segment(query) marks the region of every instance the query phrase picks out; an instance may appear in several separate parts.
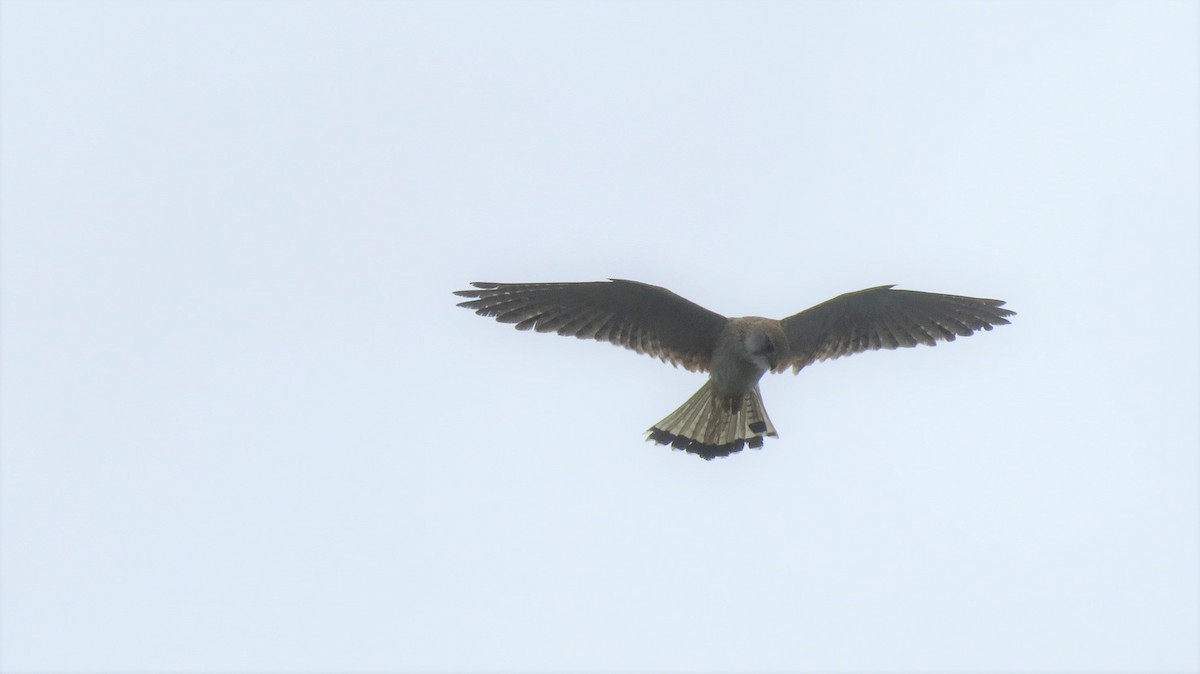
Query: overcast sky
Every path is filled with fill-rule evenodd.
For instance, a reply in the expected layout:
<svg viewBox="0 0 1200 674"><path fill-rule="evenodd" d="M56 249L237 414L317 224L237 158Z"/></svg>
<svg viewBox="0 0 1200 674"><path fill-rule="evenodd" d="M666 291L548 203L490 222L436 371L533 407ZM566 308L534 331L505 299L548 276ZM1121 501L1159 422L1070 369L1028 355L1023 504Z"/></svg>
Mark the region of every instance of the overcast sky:
<svg viewBox="0 0 1200 674"><path fill-rule="evenodd" d="M1200 445L1198 3L1189 2L6 2L2 5L0 377L0 666L5 670L897 670L1156 671L1200 668ZM950 344L854 356L763 379L765 404L780 433L762 449L708 462L643 441L643 431L691 396L704 377L608 345L516 331L454 306L469 281L585 281L615 277L661 285L722 314L783 317L843 292L880 285L1008 300L1014 324Z"/></svg>

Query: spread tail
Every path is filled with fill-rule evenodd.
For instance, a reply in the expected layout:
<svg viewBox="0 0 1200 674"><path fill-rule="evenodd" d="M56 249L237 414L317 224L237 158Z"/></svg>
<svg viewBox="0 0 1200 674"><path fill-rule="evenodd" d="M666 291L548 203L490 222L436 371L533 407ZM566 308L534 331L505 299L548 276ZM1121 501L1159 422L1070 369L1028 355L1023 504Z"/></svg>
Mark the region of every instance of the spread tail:
<svg viewBox="0 0 1200 674"><path fill-rule="evenodd" d="M777 433L765 410L757 383L751 391L739 399L721 398L714 393L709 380L686 402L675 411L649 429L647 439L662 445L670 445L709 460L741 451L745 447L762 448L764 436L777 437Z"/></svg>

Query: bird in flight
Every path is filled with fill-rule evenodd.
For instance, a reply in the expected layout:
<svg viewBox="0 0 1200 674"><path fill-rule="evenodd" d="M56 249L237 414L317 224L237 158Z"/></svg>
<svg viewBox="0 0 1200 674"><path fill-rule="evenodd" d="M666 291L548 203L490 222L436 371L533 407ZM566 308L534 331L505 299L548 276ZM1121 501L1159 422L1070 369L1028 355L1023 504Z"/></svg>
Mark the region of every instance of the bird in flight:
<svg viewBox="0 0 1200 674"><path fill-rule="evenodd" d="M780 320L758 317L724 317L660 287L633 281L613 279L600 282L566 283L471 283L474 288L453 293L468 300L457 305L518 328L613 343L692 371L709 373L708 381L683 405L647 430L647 440L681 449L709 460L739 452L745 447L762 448L764 436L779 437L764 408L758 382L766 372L799 371L812 363L866 351L934 344L1006 324L1015 312L1002 308L1004 301L896 289L891 284L847 293Z"/></svg>

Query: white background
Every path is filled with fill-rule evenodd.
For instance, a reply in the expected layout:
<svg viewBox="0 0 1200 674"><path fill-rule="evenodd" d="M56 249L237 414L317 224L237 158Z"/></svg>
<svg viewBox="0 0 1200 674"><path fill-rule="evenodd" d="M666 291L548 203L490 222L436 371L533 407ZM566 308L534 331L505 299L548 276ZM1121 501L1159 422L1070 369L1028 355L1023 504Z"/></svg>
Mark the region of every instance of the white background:
<svg viewBox="0 0 1200 674"><path fill-rule="evenodd" d="M0 665L6 670L1010 670L1191 670L1200 666L1198 394L1198 5L1194 2L7 2L2 18L2 460L0 464ZM781 438L713 463L643 442L642 431L685 400L704 378L604 344L517 332L457 308L451 292L473 281L584 281L614 277L656 283L723 314L782 317L843 292L880 284L1008 300L1014 325L933 348L866 354L763 380L764 398Z"/></svg>

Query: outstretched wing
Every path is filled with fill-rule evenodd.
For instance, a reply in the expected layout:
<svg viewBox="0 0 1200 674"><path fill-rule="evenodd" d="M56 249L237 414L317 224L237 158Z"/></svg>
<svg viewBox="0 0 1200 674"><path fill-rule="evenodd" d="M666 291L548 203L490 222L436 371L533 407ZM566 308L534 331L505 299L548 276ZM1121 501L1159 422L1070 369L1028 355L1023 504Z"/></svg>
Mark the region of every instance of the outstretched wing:
<svg viewBox="0 0 1200 674"><path fill-rule="evenodd" d="M845 294L786 318L781 321L791 349L791 359L779 366L780 372L790 365L795 373L811 363L871 350L911 347L921 344L934 345L938 341L952 341L958 336L968 336L979 330L991 330L993 326L1008 324L1007 317L1016 313L1002 307L1004 301L893 289L892 284Z"/></svg>
<svg viewBox="0 0 1200 674"><path fill-rule="evenodd" d="M717 338L727 319L663 288L633 281L613 279L608 282L509 284L505 283L473 282L474 290L457 291L453 294L474 299L458 304L503 323L513 323L517 329L556 333L560 335L610 342L693 371L704 371L708 369Z"/></svg>

